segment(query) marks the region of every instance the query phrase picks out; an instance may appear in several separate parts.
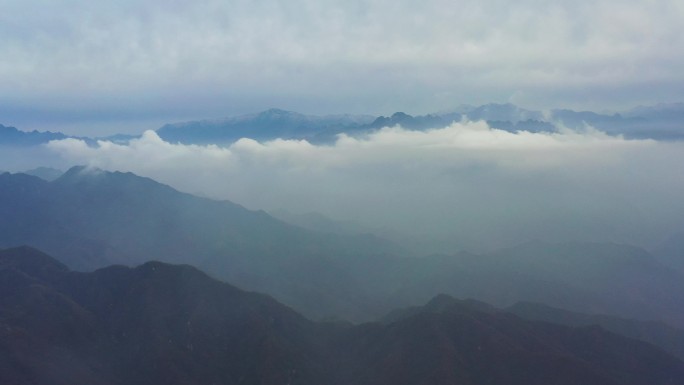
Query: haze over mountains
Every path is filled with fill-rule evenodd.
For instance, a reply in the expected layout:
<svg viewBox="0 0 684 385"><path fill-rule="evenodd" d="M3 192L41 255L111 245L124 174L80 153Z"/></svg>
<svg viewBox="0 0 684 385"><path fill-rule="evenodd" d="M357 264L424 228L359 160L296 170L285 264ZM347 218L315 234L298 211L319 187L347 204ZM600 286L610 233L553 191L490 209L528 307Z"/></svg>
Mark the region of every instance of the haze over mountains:
<svg viewBox="0 0 684 385"><path fill-rule="evenodd" d="M296 301L311 301L333 307L341 305L317 297L330 295L323 287L343 279L336 271L336 258L381 253L396 250L391 244L371 235L342 236L311 233L279 221L262 212L254 212L227 201L219 202L183 194L151 180L131 175L74 167L52 183L23 174L4 174L0 176L0 193L2 197L0 242L3 246L30 244L52 253L73 268L88 270L113 264L140 264L154 255L156 259L178 263L191 263L249 288L281 292L285 299L299 292L312 298L297 298ZM309 286L311 279L321 284L313 290ZM287 288L278 289L282 281L290 283ZM351 282L344 282L336 290L341 290ZM326 267L315 271L319 265Z"/></svg>
<svg viewBox="0 0 684 385"><path fill-rule="evenodd" d="M484 300L498 306L507 306L521 300L536 301L572 310L616 315L647 320L661 320L684 327L684 307L680 304L684 291L684 275L639 248L614 244L533 242L487 254L460 253L412 258L401 257L402 248L371 234L344 235L306 230L280 221L261 211L251 211L228 201L215 201L182 193L152 180L131 174L75 167L51 183L25 174L0 174L0 248L27 244L43 249L74 269L89 270L113 264L137 265L151 259L168 262L192 264L241 287L268 293L313 318L330 317L354 320L369 320L397 307L423 303L440 293Z"/></svg>
<svg viewBox="0 0 684 385"><path fill-rule="evenodd" d="M684 205L678 195L684 183L671 165L684 161L684 143L661 133L668 130L680 131L681 104L641 108L619 115L553 110L545 113L507 105L490 104L477 107L460 107L454 112L414 117L399 112L389 117L357 117L346 115L318 117L277 110L223 120L173 124L128 140L96 141L71 137L32 147L2 147L3 169L16 172L46 166L65 170L78 163L113 171L130 171L165 183L185 192L235 202L254 210L286 210L295 214L314 212L343 221L352 221L387 234L395 234L419 254L465 250L485 252L531 240L629 243L652 249L684 228Z"/></svg>
<svg viewBox="0 0 684 385"><path fill-rule="evenodd" d="M677 383L680 359L684 353L684 249L680 235L684 229L684 182L676 165L684 162L684 143L680 139L681 104L644 108L620 115L555 110L544 113L506 105L463 107L449 113L419 116L396 113L389 117L350 116L314 117L278 110L222 120L172 124L136 137L96 140L4 128L13 141L4 142L2 169L26 173L0 173L0 249L30 245L46 252L71 269L88 273L76 273L28 248L7 252L36 259L41 268L5 267L12 298L37 301L36 309L21 300L5 311L4 357L12 362L11 378L26 381L22 373L71 381L123 369L132 374L128 381L162 381L159 370L141 368L126 360L133 348L145 362L174 374L163 381L217 380L310 383L414 383L429 377L432 383L480 383L508 379L514 383L545 383L558 370L567 370L569 383L626 384ZM154 286L135 281L159 269L174 276L189 277L192 288L220 285L188 267L169 266L164 263L191 265L242 289L266 293L293 310L257 295L222 308L223 296L238 298L239 289L220 289L221 295L194 291L185 297L191 308L172 308L173 299L160 299L168 309L120 295L123 287L140 288L137 296L160 295L158 284L174 293L184 291L165 277L153 278ZM209 332L225 322L242 327L255 320L262 330L241 329L248 337L225 335L213 342L202 336L203 354L232 361L236 366L220 371L213 361L204 362L186 343L161 354L160 343L188 337L184 328L200 296L215 298L222 314L199 312ZM235 342L252 355L241 358L222 347ZM50 329L36 320L66 315L66 319ZM408 305L376 324L351 327L347 322L368 322ZM612 333L651 343L668 352L654 351ZM660 369L623 366L629 361L656 362ZM121 324L111 325L95 320L112 317L110 311L122 313ZM40 362L56 353L72 357L53 365ZM562 356L538 363L538 356L560 351ZM287 318L284 330L263 320ZM460 303L439 294L485 301ZM99 379L103 384L120 382L108 373ZM493 356L478 354L483 343L491 347ZM92 291L98 298L79 297L79 290ZM413 356L419 352L433 358L424 362ZM150 321L150 329L132 331ZM550 326L533 320L565 325Z"/></svg>
<svg viewBox="0 0 684 385"><path fill-rule="evenodd" d="M35 2L6 0L0 11L0 385L106 384L493 385L684 385L684 72L684 3L680 0L583 2L474 0L380 1L114 1L62 0Z"/></svg>

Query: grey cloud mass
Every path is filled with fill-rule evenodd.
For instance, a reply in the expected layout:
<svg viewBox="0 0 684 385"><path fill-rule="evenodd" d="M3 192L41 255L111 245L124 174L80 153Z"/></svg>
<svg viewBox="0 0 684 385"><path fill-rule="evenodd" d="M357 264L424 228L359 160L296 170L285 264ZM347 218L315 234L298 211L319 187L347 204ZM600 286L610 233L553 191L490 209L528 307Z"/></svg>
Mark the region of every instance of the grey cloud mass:
<svg viewBox="0 0 684 385"><path fill-rule="evenodd" d="M598 2L470 0L458 2L430 0L419 3L404 1L195 1L94 2L93 1L0 1L0 104L5 123L28 128L59 128L66 132L96 130L139 132L147 124L183 119L219 117L276 106L311 113L335 113L344 112L385 114L398 110L420 114L450 108L462 103L511 102L534 108L564 107L597 109L630 107L637 104L679 100L684 88L684 4L676 0L635 1L615 0Z"/></svg>
<svg viewBox="0 0 684 385"><path fill-rule="evenodd" d="M124 170L151 177L185 191L238 202L254 209L286 209L296 212L317 211L336 218L356 220L371 226L448 239L453 248L485 250L535 239L562 241L572 240L609 241L651 246L684 225L684 205L680 193L684 188L678 165L684 164L684 144L677 142L664 143L648 140L628 140L596 131L551 133L509 132L493 129L483 122L460 122L440 129L418 132L390 126L361 139L341 135L333 146L316 146L305 141L279 140L261 143L250 139L242 139L228 147L171 144L163 141L152 130L127 145L101 142L94 148L75 138L50 142L48 148L69 162L89 165L110 170Z"/></svg>

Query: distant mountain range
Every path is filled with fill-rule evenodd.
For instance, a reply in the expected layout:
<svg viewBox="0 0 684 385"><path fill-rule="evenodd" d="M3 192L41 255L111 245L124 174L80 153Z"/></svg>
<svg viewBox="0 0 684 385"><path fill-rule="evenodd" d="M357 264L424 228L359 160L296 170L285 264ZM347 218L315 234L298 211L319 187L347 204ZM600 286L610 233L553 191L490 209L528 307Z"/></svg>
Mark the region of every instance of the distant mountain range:
<svg viewBox="0 0 684 385"><path fill-rule="evenodd" d="M156 131L164 140L189 144L227 144L244 137L260 140L285 139L305 139L314 143L332 143L339 133L354 135L366 134L383 127L398 126L413 130L424 130L444 127L455 121L467 120L488 122L490 126L507 131L556 132L562 129L585 130L590 126L613 135L622 135L628 138L667 140L684 140L684 103L677 103L650 107L640 107L621 114L608 115L587 111L556 109L546 112L522 109L512 104L489 104L477 107L465 107L453 112L416 116L398 112L389 117L380 116L371 121L368 116L356 117L350 115L326 117L308 116L293 112L274 109L255 114L220 120L195 121L165 125Z"/></svg>
<svg viewBox="0 0 684 385"><path fill-rule="evenodd" d="M90 270L114 264L137 265L149 260L191 264L210 272L214 277L234 283L246 289L265 292L312 318L333 317L358 321L372 319L394 308L423 303L439 293L484 300L498 306L508 306L522 300L538 302L575 311L609 314L645 320L660 320L684 328L684 274L668 267L642 249L623 245L582 243L554 244L535 242L485 255L465 253L414 258L402 257L396 245L373 235L351 232L345 235L314 231L287 224L261 211L251 211L229 201L215 201L181 193L165 185L132 174L74 167L52 182L24 174L0 174L0 247L30 245L47 251L73 269Z"/></svg>
<svg viewBox="0 0 684 385"><path fill-rule="evenodd" d="M31 146L46 143L52 140L59 140L67 138L68 136L59 132L55 133L49 131L43 132L34 131L28 132L22 131L14 127L5 126L0 124L0 145L11 146Z"/></svg>
<svg viewBox="0 0 684 385"><path fill-rule="evenodd" d="M684 102L644 107L638 107L619 114L608 115L589 111L576 111L565 109L555 109L548 111L527 110L511 104L488 104L480 106L463 106L454 111L418 116L398 112L388 117L344 114L340 115L317 116L276 109L271 109L258 113L220 119L169 123L156 130L161 138L172 143L228 145L241 138L249 138L262 141L280 138L306 140L315 143L333 143L341 132L351 136L367 134L383 127L398 125L410 130L424 130L444 127L455 121L467 120L476 121L485 120L492 127L508 131L555 132L565 128L582 131L590 126L612 135L622 135L628 138L666 140L684 140ZM26 131L0 125L0 146L32 146L70 137L62 133ZM124 143L138 136L130 135L113 135L100 138L73 137L94 145L98 139Z"/></svg>
<svg viewBox="0 0 684 385"><path fill-rule="evenodd" d="M89 273L75 273L47 255L28 247L0 250L0 378L2 384L212 384L258 384L407 385L411 384L608 385L677 385L684 376L684 362L650 344L611 333L598 326L572 327L527 320L484 304L439 296L423 307L395 312L393 320L355 326L337 323L314 323L265 295L247 292L214 280L194 268L151 261L135 268L112 266Z"/></svg>
<svg viewBox="0 0 684 385"><path fill-rule="evenodd" d="M64 134L60 132L53 132L47 131L41 132L34 130L29 132L20 130L15 127L0 125L0 146L29 147L44 144L54 140L60 140L70 138L85 140L89 144L94 145L97 140L102 140L116 142L125 142L138 136L119 134L103 137L98 137L92 138L80 136L72 136Z"/></svg>
<svg viewBox="0 0 684 385"><path fill-rule="evenodd" d="M316 142L332 141L338 133L343 132L363 130L374 118L367 116L343 115L321 116L315 116L277 109L270 109L259 113L217 120L208 120L168 124L157 130L158 135L163 139L170 142L179 142L189 144L228 144L244 137L262 141L279 138L288 139L306 139Z"/></svg>

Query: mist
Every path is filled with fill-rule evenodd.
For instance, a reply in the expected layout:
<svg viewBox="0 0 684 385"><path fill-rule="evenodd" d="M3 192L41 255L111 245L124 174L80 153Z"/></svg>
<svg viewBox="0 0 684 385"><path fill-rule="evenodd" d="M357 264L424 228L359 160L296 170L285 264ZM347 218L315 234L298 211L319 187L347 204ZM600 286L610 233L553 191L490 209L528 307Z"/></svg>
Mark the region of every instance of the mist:
<svg viewBox="0 0 684 385"><path fill-rule="evenodd" d="M253 209L284 209L297 213L318 212L335 219L354 220L383 232L396 232L420 239L441 240L447 250L487 251L531 240L616 242L651 247L684 225L684 206L680 193L684 188L679 166L684 163L684 144L649 140L628 140L618 136L610 136L589 127L581 132L566 130L556 133L508 132L491 128L486 122L463 122L428 131L411 131L398 127L387 127L364 137L351 137L341 133L333 145L314 145L306 141L282 140L259 142L244 138L227 147L172 144L162 141L153 130L126 145L102 141L92 148L76 138L50 142L46 148L67 163L82 164L107 170L129 171L163 182L183 191L216 199L227 199Z"/></svg>

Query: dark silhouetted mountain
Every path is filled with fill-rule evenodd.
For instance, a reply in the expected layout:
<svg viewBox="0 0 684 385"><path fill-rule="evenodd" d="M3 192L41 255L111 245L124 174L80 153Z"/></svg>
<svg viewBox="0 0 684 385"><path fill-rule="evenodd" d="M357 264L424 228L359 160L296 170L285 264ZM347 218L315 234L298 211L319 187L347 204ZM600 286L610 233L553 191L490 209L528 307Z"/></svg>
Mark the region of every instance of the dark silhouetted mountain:
<svg viewBox="0 0 684 385"><path fill-rule="evenodd" d="M318 353L313 337L317 331L316 326L286 307L263 295L244 292L232 286L213 280L192 267L150 262L134 269L118 266L102 269L90 274L68 272L62 265L33 250L24 248L0 251L0 273L3 277L0 311L0 366L0 382L4 384L244 384L321 384L323 374L314 354Z"/></svg>
<svg viewBox="0 0 684 385"><path fill-rule="evenodd" d="M605 315L592 315L568 311L541 304L528 302L520 302L503 310L507 312L512 313L526 319L536 320L574 327L597 325L611 332L653 344L683 360L684 358L684 330L678 329L661 322L653 321L641 321Z"/></svg>
<svg viewBox="0 0 684 385"><path fill-rule="evenodd" d="M354 303L350 299L360 295L353 277L349 277L345 259L395 251L394 246L370 234L346 236L313 232L282 222L261 211L251 211L229 201L215 201L181 193L165 185L128 173L112 172L74 167L51 183L23 174L0 174L0 248L28 244L45 250L72 268L90 270L112 264L136 265L151 259L196 265L223 279L229 280L247 288L275 294L279 299L313 316L330 316L338 314L365 312L363 303Z"/></svg>
<svg viewBox="0 0 684 385"><path fill-rule="evenodd" d="M442 296L424 307L391 322L349 326L311 322L267 296L246 292L211 278L192 267L152 262L133 268L114 266L87 273L73 273L47 256L28 247L0 251L0 370L2 384L259 384L407 385L412 384L495 384L674 385L684 377L684 363L651 345L611 333L597 327L576 328L526 320L510 314L490 311L470 302L451 300Z"/></svg>

